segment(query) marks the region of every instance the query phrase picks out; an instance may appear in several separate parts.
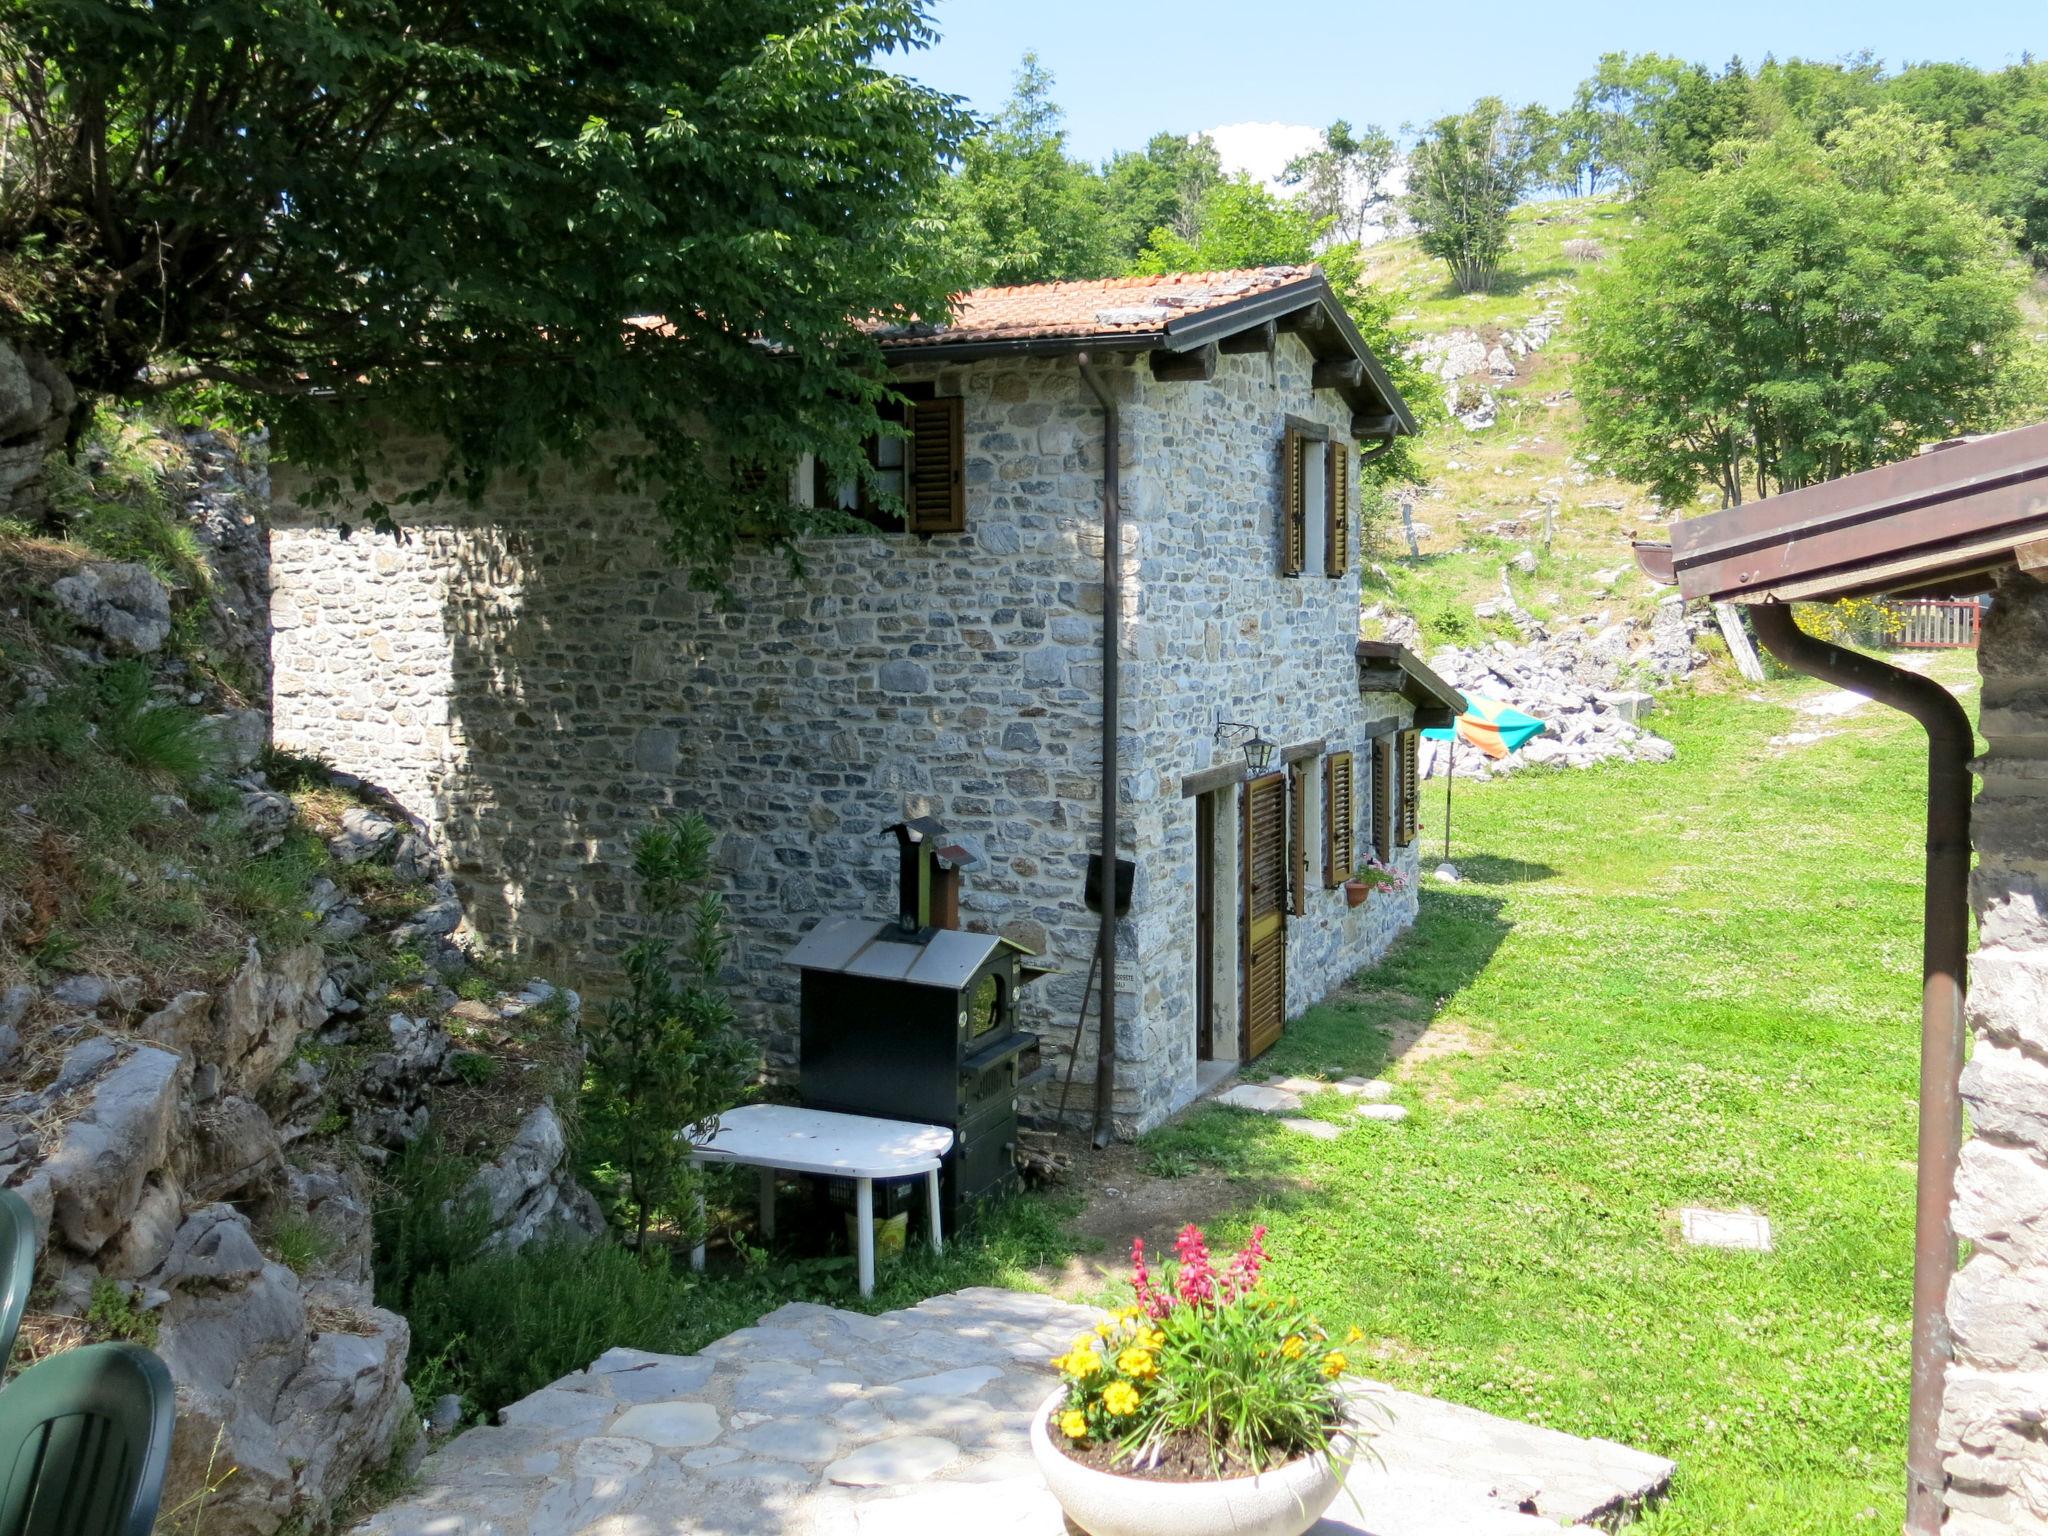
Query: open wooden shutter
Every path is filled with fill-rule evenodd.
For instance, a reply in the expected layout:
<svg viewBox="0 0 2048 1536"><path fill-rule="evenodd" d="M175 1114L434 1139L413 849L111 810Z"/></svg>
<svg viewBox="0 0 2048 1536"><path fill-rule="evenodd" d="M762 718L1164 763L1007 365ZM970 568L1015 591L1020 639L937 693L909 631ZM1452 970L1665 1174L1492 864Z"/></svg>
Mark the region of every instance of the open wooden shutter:
<svg viewBox="0 0 2048 1536"><path fill-rule="evenodd" d="M1419 766L1419 732L1412 728L1398 732L1400 788L1400 845L1404 847L1413 843L1418 835L1420 783Z"/></svg>
<svg viewBox="0 0 2048 1536"><path fill-rule="evenodd" d="M1342 885L1350 876L1355 866L1354 851L1355 798L1353 755L1349 752L1334 752L1325 757L1324 835L1325 885L1332 888Z"/></svg>
<svg viewBox="0 0 2048 1536"><path fill-rule="evenodd" d="M1328 445L1326 492L1325 575L1339 578L1348 572L1351 556L1350 543L1351 525L1349 448L1346 443L1332 440Z"/></svg>
<svg viewBox="0 0 2048 1536"><path fill-rule="evenodd" d="M965 530L964 465L964 400L957 396L911 402L907 411L911 436L908 446L905 500L909 531L923 535Z"/></svg>
<svg viewBox="0 0 2048 1536"><path fill-rule="evenodd" d="M1288 814L1290 897L1289 912L1295 915L1305 914L1309 864L1307 825L1309 767L1306 759L1290 764L1288 770Z"/></svg>
<svg viewBox="0 0 2048 1536"><path fill-rule="evenodd" d="M1245 909L1244 967L1245 1051L1248 1058L1259 1055L1279 1038L1285 1023L1286 850L1287 778L1277 771L1247 782L1244 792L1243 829Z"/></svg>
<svg viewBox="0 0 2048 1536"><path fill-rule="evenodd" d="M1280 574L1292 576L1302 573L1306 554L1305 454L1316 441L1290 426L1284 433L1283 454Z"/></svg>
<svg viewBox="0 0 2048 1536"><path fill-rule="evenodd" d="M1395 743L1390 736L1380 736L1373 742L1372 833L1375 856L1383 862L1390 858L1394 847L1397 828L1395 808Z"/></svg>

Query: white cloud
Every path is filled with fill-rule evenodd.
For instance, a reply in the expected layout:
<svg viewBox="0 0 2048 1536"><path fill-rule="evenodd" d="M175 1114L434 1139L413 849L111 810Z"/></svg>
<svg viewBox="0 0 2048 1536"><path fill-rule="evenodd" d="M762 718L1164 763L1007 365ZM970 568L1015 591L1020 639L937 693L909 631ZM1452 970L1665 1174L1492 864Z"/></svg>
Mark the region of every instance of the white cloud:
<svg viewBox="0 0 2048 1536"><path fill-rule="evenodd" d="M1226 173L1244 172L1276 191L1282 190L1279 177L1290 160L1317 147L1321 140L1320 130L1311 126L1278 122L1244 122L1218 126L1203 131L1216 145Z"/></svg>

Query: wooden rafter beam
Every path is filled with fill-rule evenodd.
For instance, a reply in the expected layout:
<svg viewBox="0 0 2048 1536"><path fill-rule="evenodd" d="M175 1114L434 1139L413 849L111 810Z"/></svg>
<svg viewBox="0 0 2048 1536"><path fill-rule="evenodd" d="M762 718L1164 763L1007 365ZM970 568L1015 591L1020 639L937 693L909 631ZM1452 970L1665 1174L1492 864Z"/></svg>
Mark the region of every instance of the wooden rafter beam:
<svg viewBox="0 0 2048 1536"><path fill-rule="evenodd" d="M1355 356L1322 360L1315 363L1312 376L1313 389L1355 389L1364 381L1364 364Z"/></svg>
<svg viewBox="0 0 2048 1536"><path fill-rule="evenodd" d="M1271 353L1277 345L1278 326L1275 321L1269 320L1261 324L1220 339L1218 345L1221 352L1225 354Z"/></svg>
<svg viewBox="0 0 2048 1536"><path fill-rule="evenodd" d="M1154 350L1150 355L1152 373L1156 380L1206 382L1214 379L1218 368L1219 347L1216 342L1183 351Z"/></svg>

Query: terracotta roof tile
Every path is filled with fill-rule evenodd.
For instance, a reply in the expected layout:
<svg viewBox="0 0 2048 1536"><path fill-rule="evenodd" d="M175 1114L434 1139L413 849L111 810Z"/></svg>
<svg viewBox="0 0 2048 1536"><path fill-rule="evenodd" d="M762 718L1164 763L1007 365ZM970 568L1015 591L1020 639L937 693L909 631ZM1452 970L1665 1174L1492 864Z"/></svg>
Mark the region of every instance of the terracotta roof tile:
<svg viewBox="0 0 2048 1536"><path fill-rule="evenodd" d="M1317 276L1315 266L1290 265L1241 270L1073 281L971 290L957 298L952 321L944 327L906 326L879 330L878 339L889 349L981 342L1161 332L1169 322Z"/></svg>

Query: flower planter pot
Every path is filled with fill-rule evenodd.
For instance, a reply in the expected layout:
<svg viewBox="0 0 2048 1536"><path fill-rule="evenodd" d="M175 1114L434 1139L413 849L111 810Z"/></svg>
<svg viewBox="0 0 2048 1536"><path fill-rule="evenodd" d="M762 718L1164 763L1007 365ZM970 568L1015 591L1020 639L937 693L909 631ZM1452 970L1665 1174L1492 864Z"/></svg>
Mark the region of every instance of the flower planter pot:
<svg viewBox="0 0 2048 1536"><path fill-rule="evenodd" d="M1050 1393L1036 1411L1031 1428L1032 1451L1048 1487L1072 1524L1093 1536L1302 1536L1334 1501L1342 1482L1342 1471L1327 1455L1304 1457L1257 1476L1183 1483L1128 1477L1101 1471L1071 1459L1056 1443L1048 1421L1067 1395L1064 1386ZM1339 1457L1349 1455L1349 1439L1340 1435L1336 1447Z"/></svg>
<svg viewBox="0 0 2048 1536"><path fill-rule="evenodd" d="M1377 887L1359 880L1347 880L1344 887L1348 906L1354 908L1364 904Z"/></svg>

